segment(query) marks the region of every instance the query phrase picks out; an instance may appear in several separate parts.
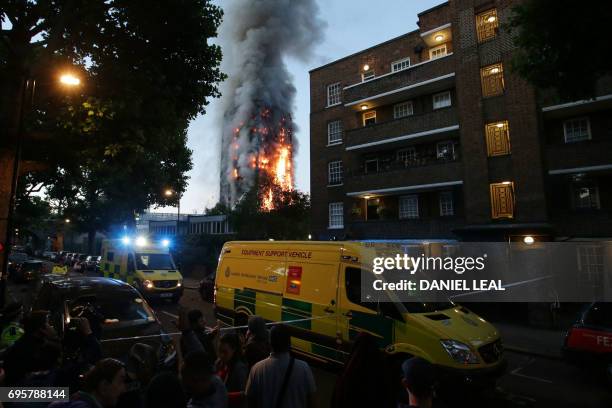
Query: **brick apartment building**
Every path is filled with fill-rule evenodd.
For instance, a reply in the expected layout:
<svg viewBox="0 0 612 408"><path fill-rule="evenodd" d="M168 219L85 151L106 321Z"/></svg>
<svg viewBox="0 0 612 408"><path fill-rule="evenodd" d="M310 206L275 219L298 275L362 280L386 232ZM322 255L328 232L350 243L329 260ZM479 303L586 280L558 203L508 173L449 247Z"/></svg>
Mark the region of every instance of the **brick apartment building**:
<svg viewBox="0 0 612 408"><path fill-rule="evenodd" d="M545 95L538 92L510 69L513 52L512 39L504 27L512 11L513 1L452 0L418 14L419 29L310 71L311 101L311 189L314 237L321 239L407 239L522 240L528 235L543 240L589 237L612 237L612 82L602 80L593 99L586 101L562 101L552 93Z"/></svg>

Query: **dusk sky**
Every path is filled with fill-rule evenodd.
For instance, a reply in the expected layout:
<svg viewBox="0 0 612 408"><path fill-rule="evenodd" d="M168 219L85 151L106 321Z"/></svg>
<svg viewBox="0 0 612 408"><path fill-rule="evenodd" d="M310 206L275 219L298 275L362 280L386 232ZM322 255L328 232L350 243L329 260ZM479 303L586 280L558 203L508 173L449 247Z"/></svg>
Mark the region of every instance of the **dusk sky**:
<svg viewBox="0 0 612 408"><path fill-rule="evenodd" d="M441 0L384 0L384 7L373 8L372 2L365 0L345 0L323 1L319 2L321 18L328 23L324 30L324 39L315 49L315 57L307 64L290 59L286 61L289 70L293 76L297 92L294 110L294 120L298 128L296 134L299 145L296 161L296 183L299 190L310 192L309 157L309 70L416 29L417 13L444 2ZM189 146L193 151L194 168L190 173L189 186L181 202L181 212L195 212L202 213L205 208L214 206L218 200L219 186L219 161L220 149L219 142L220 132L218 116L221 104L219 100L212 100L207 109L207 114L194 120L189 129ZM216 3L222 7L232 0L220 0ZM158 209L154 211L174 211L171 209Z"/></svg>

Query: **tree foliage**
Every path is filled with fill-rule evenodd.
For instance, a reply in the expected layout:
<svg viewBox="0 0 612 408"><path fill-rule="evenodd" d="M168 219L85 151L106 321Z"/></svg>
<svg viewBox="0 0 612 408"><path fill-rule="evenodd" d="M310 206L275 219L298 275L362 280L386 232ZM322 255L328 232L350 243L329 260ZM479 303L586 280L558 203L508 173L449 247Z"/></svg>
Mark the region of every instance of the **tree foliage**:
<svg viewBox="0 0 612 408"><path fill-rule="evenodd" d="M43 0L35 2L8 0L0 4L0 17L12 27L3 31L0 46L0 71L2 82L8 83L25 75L36 78L40 84L32 111L28 114L27 131L46 133L49 137L29 146L25 154L48 164L47 170L34 175L35 181L44 183L50 198L58 202L83 231L107 229L111 223L133 223L134 214L152 205L169 205L184 192L187 184L186 172L192 168L191 151L186 147L188 122L199 114L203 114L209 98L219 96L217 85L224 77L219 68L221 49L209 41L216 36L223 12L208 0L170 0L154 2L143 0L86 1L82 0ZM68 66L81 76L83 87L67 93L53 84L59 72ZM177 193L171 198L165 197L163 193L169 187ZM10 115L8 104L2 104L3 116Z"/></svg>
<svg viewBox="0 0 612 408"><path fill-rule="evenodd" d="M606 51L605 40L610 36L607 27L612 19L612 8L607 1L578 2L571 0L527 0L515 7L509 26L514 35L514 42L518 49L513 61L513 68L535 86L542 89L555 88L562 97L574 99L592 96L598 79L612 70L612 55Z"/></svg>
<svg viewBox="0 0 612 408"><path fill-rule="evenodd" d="M287 240L302 240L307 239L310 229L310 199L309 195L296 190L284 191L272 183L268 183L262 188L254 187L242 197L230 214L230 222L234 231L239 239L257 240L264 239ZM274 208L270 210L263 209L262 204L270 190L272 190Z"/></svg>

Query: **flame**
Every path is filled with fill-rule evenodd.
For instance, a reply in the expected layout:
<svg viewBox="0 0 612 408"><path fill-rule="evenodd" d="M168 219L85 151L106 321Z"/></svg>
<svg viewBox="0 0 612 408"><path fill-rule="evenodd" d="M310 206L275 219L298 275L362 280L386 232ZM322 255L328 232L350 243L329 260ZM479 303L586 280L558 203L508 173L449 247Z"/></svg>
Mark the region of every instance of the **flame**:
<svg viewBox="0 0 612 408"><path fill-rule="evenodd" d="M241 175L238 163L238 158L236 153L239 149L238 136L243 129L247 129L252 136L259 139L259 148L249 155L248 167L258 170L260 176L259 183L266 180L274 184L276 188L269 188L261 197L261 210L270 211L275 208L275 192L277 187L282 191L291 191L294 187L294 177L292 165L293 158L291 141L292 129L290 117L282 117L276 124L271 122L272 112L269 108L263 108L258 115L254 115L253 120L248 124L241 124L239 128L234 128L234 139L231 144L234 164L231 175L234 180L238 180Z"/></svg>
<svg viewBox="0 0 612 408"><path fill-rule="evenodd" d="M265 211L270 211L274 209L273 194L272 188L271 190L270 188L268 192L263 198L262 205L262 209L267 210Z"/></svg>

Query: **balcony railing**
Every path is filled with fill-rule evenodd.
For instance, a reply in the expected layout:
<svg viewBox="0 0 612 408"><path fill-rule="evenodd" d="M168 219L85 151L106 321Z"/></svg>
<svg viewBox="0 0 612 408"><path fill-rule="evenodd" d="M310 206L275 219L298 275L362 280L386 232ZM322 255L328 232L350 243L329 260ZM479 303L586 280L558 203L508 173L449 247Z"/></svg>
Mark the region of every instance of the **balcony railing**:
<svg viewBox="0 0 612 408"><path fill-rule="evenodd" d="M372 125L352 129L345 131L347 148L374 142L383 142L387 139L392 139L400 136L416 134L422 132L430 131L434 132L439 129L445 129L459 124L455 106L450 107L439 109L434 111L405 117Z"/></svg>
<svg viewBox="0 0 612 408"><path fill-rule="evenodd" d="M368 169L365 164L365 163L353 169L347 169L346 177L356 177L377 175L377 174L401 171L428 166L455 162L460 160L460 156L458 146L455 146L455 153L441 156L435 155L419 155L416 157L403 161L390 159L386 160L385 159L379 160L378 166L376 170Z"/></svg>
<svg viewBox="0 0 612 408"><path fill-rule="evenodd" d="M365 99L374 97L404 88L417 87L421 84L424 86L432 84L438 78L442 79L454 73L454 69L453 54L448 54L447 56L422 62L404 70L386 74L368 81L351 85L344 89L344 98L343 103L348 104Z"/></svg>

